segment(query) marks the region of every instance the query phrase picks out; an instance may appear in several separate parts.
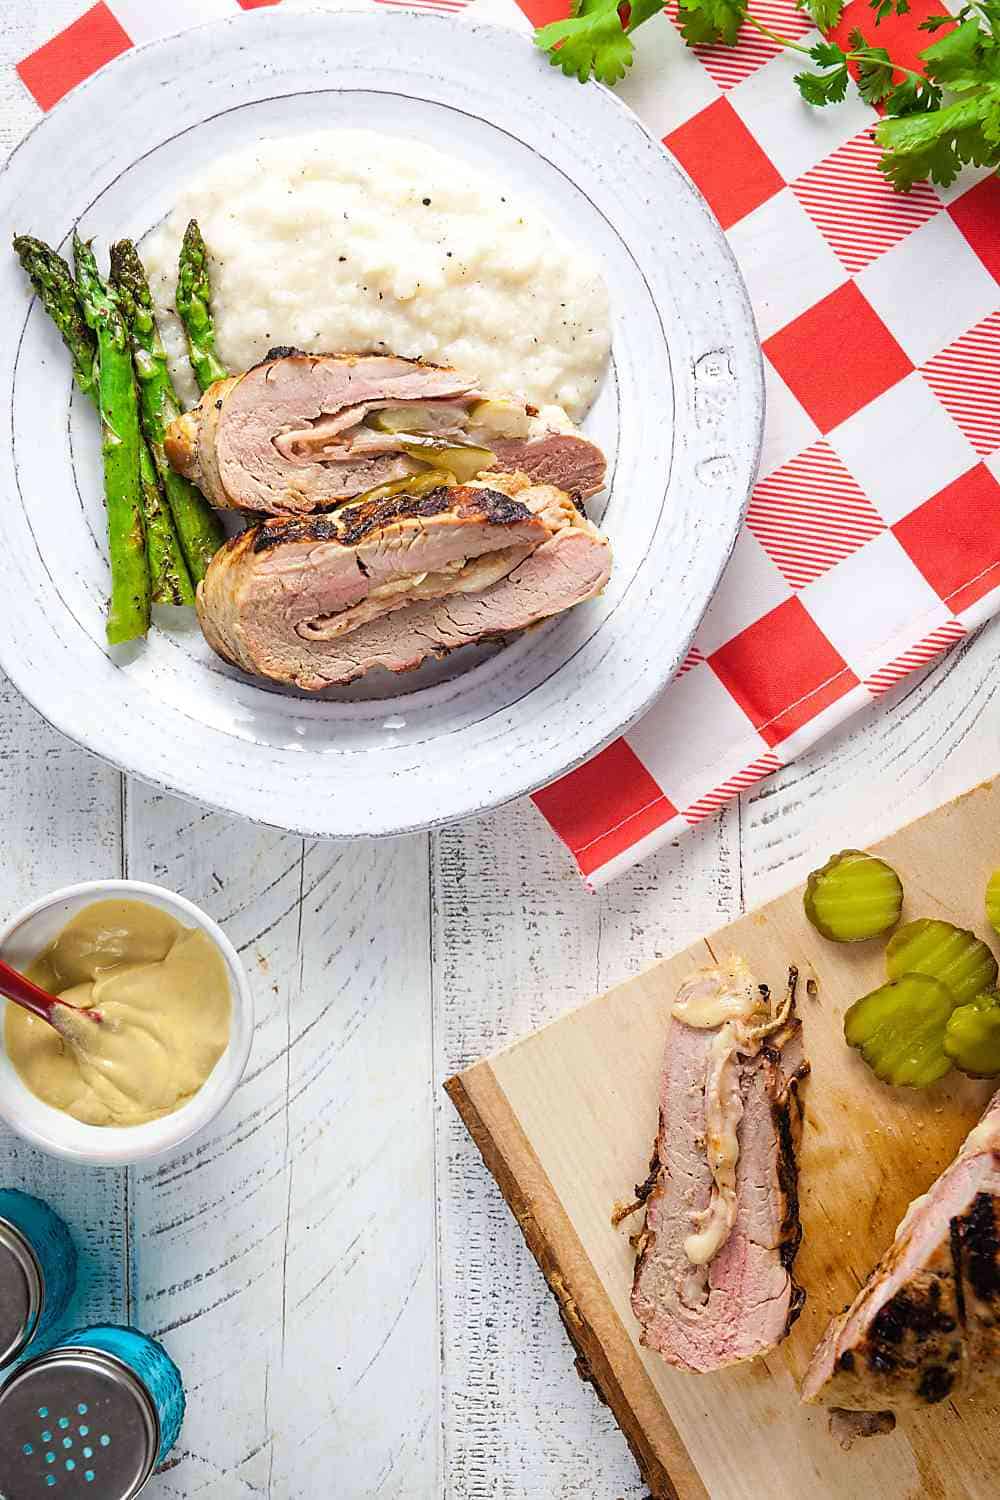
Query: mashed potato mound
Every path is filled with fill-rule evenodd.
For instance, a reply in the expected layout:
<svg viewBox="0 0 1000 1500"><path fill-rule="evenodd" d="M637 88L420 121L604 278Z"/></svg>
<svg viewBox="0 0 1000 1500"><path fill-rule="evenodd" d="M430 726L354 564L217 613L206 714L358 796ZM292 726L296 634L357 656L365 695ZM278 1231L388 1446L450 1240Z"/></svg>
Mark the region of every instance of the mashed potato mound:
<svg viewBox="0 0 1000 1500"><path fill-rule="evenodd" d="M141 246L180 392L190 403L197 399L179 326L171 314L180 241L189 218L197 217L209 250L220 358L233 371L246 369L279 344L314 352L382 350L454 365L493 393L513 392L541 406L555 402L578 421L596 396L610 345L608 298L598 263L556 231L538 209L468 164L418 142L372 132L337 130L266 141L225 156L191 179L166 221Z"/></svg>

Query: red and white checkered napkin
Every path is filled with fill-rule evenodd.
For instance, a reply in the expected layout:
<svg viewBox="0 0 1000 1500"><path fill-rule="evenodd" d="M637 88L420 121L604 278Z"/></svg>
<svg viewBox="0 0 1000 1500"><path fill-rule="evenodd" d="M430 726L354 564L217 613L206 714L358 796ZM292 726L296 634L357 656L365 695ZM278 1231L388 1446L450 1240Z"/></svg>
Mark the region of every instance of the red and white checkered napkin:
<svg viewBox="0 0 1000 1500"><path fill-rule="evenodd" d="M674 25L653 21L638 35L638 64L621 91L693 177L725 228L750 290L765 353L768 417L761 473L734 557L677 679L634 730L533 799L593 885L601 884L793 757L993 614L1000 602L1000 185L995 175L968 174L946 191L924 186L901 198L884 185L870 133L877 114L856 99L818 113L802 104L791 80L797 64L766 38L750 31L737 48L685 48ZM17 69L42 109L135 41L276 0L115 0L96 5ZM881 24L878 40L911 67L929 38L916 27L939 0L911 0L910 15ZM408 0L418 6L526 25L511 0ZM755 0L754 10L770 27L801 40L810 28L791 0ZM850 0L837 39L856 27L873 34L868 0ZM567 12L567 0L523 0L523 9L536 24Z"/></svg>

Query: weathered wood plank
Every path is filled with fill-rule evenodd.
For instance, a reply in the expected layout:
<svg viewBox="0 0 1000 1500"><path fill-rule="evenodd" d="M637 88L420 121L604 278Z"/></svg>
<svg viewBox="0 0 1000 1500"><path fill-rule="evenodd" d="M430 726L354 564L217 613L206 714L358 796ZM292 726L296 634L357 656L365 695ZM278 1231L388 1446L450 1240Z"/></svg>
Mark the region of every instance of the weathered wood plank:
<svg viewBox="0 0 1000 1500"><path fill-rule="evenodd" d="M743 867L748 906L757 906L796 884L813 866L844 845L871 843L940 805L1000 770L1000 622L998 618L928 671L906 680L876 709L850 722L842 731L758 787L745 801L743 824Z"/></svg>
<svg viewBox="0 0 1000 1500"><path fill-rule="evenodd" d="M217 1123L175 1157L133 1173L131 1198L139 1248L135 1313L139 1324L162 1337L184 1371L191 1400L177 1461L150 1489L154 1497L319 1496L325 1473L340 1494L432 1498L437 1487L438 1389L426 838L381 845L312 845L135 787L128 803L129 871L181 890L219 919L245 957L259 1008L254 1047L244 1084Z"/></svg>
<svg viewBox="0 0 1000 1500"><path fill-rule="evenodd" d="M27 903L59 887L84 879L113 877L121 874L121 800L119 775L58 736L5 680L0 679L0 821L3 854L0 864L0 911L4 920ZM43 1196L69 1223L80 1251L80 1291L66 1318L69 1324L122 1319L125 1313L128 1251L124 1172L112 1169L84 1168L52 1158L23 1143L14 1133L0 1126L0 1183Z"/></svg>
<svg viewBox="0 0 1000 1500"><path fill-rule="evenodd" d="M530 1030L740 911L738 812L734 809L661 853L596 897L587 893L531 805L524 803L435 836L433 841L436 1076L439 1080ZM632 1500L645 1492L611 1418L573 1371L572 1354L555 1307L507 1208L450 1105L444 1103L439 1119L439 1174L446 1471L453 1500L564 1500L584 1495Z"/></svg>

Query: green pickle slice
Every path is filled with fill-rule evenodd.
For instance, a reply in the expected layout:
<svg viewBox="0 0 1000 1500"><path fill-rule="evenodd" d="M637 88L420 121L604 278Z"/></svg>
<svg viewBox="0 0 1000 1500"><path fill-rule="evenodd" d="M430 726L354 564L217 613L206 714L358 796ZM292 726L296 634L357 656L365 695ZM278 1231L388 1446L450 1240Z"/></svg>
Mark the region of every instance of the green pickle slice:
<svg viewBox="0 0 1000 1500"><path fill-rule="evenodd" d="M922 918L905 924L891 937L886 950L887 976L892 980L911 974L924 974L936 978L949 989L956 1005L966 1005L981 993L994 987L998 976L997 962L989 948L971 932L939 919Z"/></svg>
<svg viewBox="0 0 1000 1500"><path fill-rule="evenodd" d="M384 483L341 503L338 509L357 506L378 500L390 498L400 495L417 498L439 488L454 486L457 482L455 476L446 470L430 469L404 477L401 479Z"/></svg>
<svg viewBox="0 0 1000 1500"><path fill-rule="evenodd" d="M405 453L414 460L433 464L452 473L459 485L467 483L495 465L496 457L492 451L483 447L431 442L418 444L401 441L400 446Z"/></svg>
<svg viewBox="0 0 1000 1500"><path fill-rule="evenodd" d="M847 1043L860 1051L866 1063L882 1081L895 1086L923 1087L943 1077L952 1067L952 1060L943 1048L946 1028L955 1007L953 998L945 985L931 975L907 972L854 1003L844 1015L844 1032Z"/></svg>
<svg viewBox="0 0 1000 1500"><path fill-rule="evenodd" d="M903 898L903 887L896 872L885 862L863 851L847 849L831 857L825 866L809 875L804 896L805 913L812 925L826 938L843 943L863 941L887 932L899 920Z"/></svg>
<svg viewBox="0 0 1000 1500"><path fill-rule="evenodd" d="M433 431L436 414L433 407L416 402L405 405L383 408L366 416L363 424L377 431L389 434L408 433L420 433L424 431Z"/></svg>
<svg viewBox="0 0 1000 1500"><path fill-rule="evenodd" d="M987 883L985 901L987 918L994 931L1000 933L1000 869L993 872Z"/></svg>
<svg viewBox="0 0 1000 1500"><path fill-rule="evenodd" d="M1000 996L993 990L979 995L970 1003L956 1008L947 1022L944 1039L944 1049L954 1065L970 1076L980 1078L996 1077L1000 1072Z"/></svg>

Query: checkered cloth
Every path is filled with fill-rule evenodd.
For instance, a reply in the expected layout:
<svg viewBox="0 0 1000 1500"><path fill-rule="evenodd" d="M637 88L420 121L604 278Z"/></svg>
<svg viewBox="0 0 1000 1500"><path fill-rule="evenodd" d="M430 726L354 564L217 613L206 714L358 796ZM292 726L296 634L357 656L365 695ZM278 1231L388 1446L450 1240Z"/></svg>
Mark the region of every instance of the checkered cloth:
<svg viewBox="0 0 1000 1500"><path fill-rule="evenodd" d="M668 20L650 22L638 37L638 63L621 91L696 181L725 229L749 286L765 353L768 413L761 473L731 565L675 681L635 729L533 799L593 885L602 883L804 750L995 613L1000 601L1000 184L995 176L968 172L947 191L920 185L909 196L894 195L876 170L875 112L856 99L818 112L802 104L791 80L797 61L749 28L738 47L684 47L668 6ZM17 69L42 109L134 42L275 0L114 0L94 6ZM917 23L940 8L936 0L911 0L911 14L882 23L877 39L909 67L929 39ZM526 26L511 0L408 0L412 5ZM807 43L816 36L792 0L755 0L753 10L769 27ZM867 0L850 0L836 35L842 41L854 26L874 34ZM566 0L523 0L524 13L536 24L566 13Z"/></svg>

